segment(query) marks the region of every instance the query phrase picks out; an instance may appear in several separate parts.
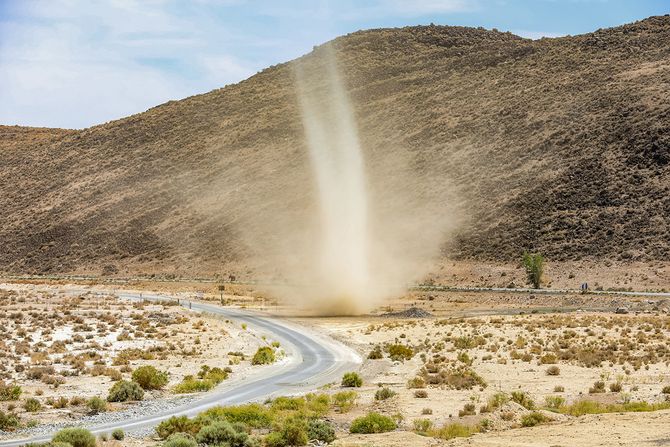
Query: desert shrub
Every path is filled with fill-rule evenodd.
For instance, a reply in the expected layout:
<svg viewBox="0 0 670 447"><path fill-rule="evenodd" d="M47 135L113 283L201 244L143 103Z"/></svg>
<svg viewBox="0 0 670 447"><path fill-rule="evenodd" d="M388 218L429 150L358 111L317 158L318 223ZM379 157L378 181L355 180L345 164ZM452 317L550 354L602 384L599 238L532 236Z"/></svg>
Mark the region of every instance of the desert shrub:
<svg viewBox="0 0 670 447"><path fill-rule="evenodd" d="M61 396L57 399L48 398L47 401L53 408L58 409L66 408L69 404L69 400L65 397Z"/></svg>
<svg viewBox="0 0 670 447"><path fill-rule="evenodd" d="M429 430L431 430L433 425L432 421L428 419L416 419L413 421L414 431L420 434L427 434Z"/></svg>
<svg viewBox="0 0 670 447"><path fill-rule="evenodd" d="M216 383L214 381L206 379L198 379L190 375L186 375L180 383L176 385L173 389L174 392L179 394L188 393L203 392L208 391L215 387Z"/></svg>
<svg viewBox="0 0 670 447"><path fill-rule="evenodd" d="M540 412L534 411L522 416L521 421L521 425L524 427L532 427L552 420Z"/></svg>
<svg viewBox="0 0 670 447"><path fill-rule="evenodd" d="M374 433L382 433L392 431L396 429L396 423L389 417L373 412L353 420L350 429L351 433L369 434Z"/></svg>
<svg viewBox="0 0 670 447"><path fill-rule="evenodd" d="M428 394L426 390L422 389L419 389L414 391L414 397L417 398L427 398L428 396Z"/></svg>
<svg viewBox="0 0 670 447"><path fill-rule="evenodd" d="M51 375L55 374L55 370L53 366L36 366L29 368L26 372L26 378L33 380L41 380L43 376L47 375Z"/></svg>
<svg viewBox="0 0 670 447"><path fill-rule="evenodd" d="M73 447L96 447L96 438L89 430L82 428L65 428L56 433L52 439L52 442L61 442L70 444Z"/></svg>
<svg viewBox="0 0 670 447"><path fill-rule="evenodd" d="M561 396L546 396L545 399L545 403L547 408L552 409L558 409L564 405L565 404L565 400L566 399Z"/></svg>
<svg viewBox="0 0 670 447"><path fill-rule="evenodd" d="M564 392L565 390L563 386L559 385L555 386L553 391L556 392Z"/></svg>
<svg viewBox="0 0 670 447"><path fill-rule="evenodd" d="M501 407L509 401L511 397L505 393L501 391L496 393L490 397L487 403L487 410L492 411Z"/></svg>
<svg viewBox="0 0 670 447"><path fill-rule="evenodd" d="M207 365L203 365L197 375L199 379L211 381L215 385L217 385L228 378L230 368L222 369L218 367L211 368Z"/></svg>
<svg viewBox="0 0 670 447"><path fill-rule="evenodd" d="M606 404L594 401L586 400L580 400L570 405L561 407L559 412L575 416L580 416L586 414L596 414L622 412L643 412L656 411L670 408L670 402L666 402L651 404L645 401L637 401L619 404Z"/></svg>
<svg viewBox="0 0 670 447"><path fill-rule="evenodd" d="M384 358L383 357L383 355L382 350L380 345L376 345L369 353L367 358L370 359L375 360Z"/></svg>
<svg viewBox="0 0 670 447"><path fill-rule="evenodd" d="M486 387L487 385L484 379L473 370L470 368L462 365L461 367L455 368L447 372L442 377L444 383L450 387L457 390L470 389L476 386Z"/></svg>
<svg viewBox="0 0 670 447"><path fill-rule="evenodd" d="M343 376L341 383L342 387L361 387L363 382L359 374L355 372L346 372Z"/></svg>
<svg viewBox="0 0 670 447"><path fill-rule="evenodd" d="M305 397L307 404L308 409L313 413L315 417L320 417L325 415L329 412L330 408L331 398L328 394L322 394L309 393Z"/></svg>
<svg viewBox="0 0 670 447"><path fill-rule="evenodd" d="M174 433L168 437L162 446L165 447L198 447L197 442L190 435L182 433Z"/></svg>
<svg viewBox="0 0 670 447"><path fill-rule="evenodd" d="M125 434L123 430L119 428L113 430L111 434L112 439L119 441L123 440L125 438Z"/></svg>
<svg viewBox="0 0 670 447"><path fill-rule="evenodd" d="M547 368L546 373L548 375L552 376L556 376L560 375L560 369L558 366L554 365Z"/></svg>
<svg viewBox="0 0 670 447"><path fill-rule="evenodd" d="M134 370L132 374L132 380L140 385L145 390L158 390L163 388L168 382L168 373L158 370L154 367L149 365L145 365Z"/></svg>
<svg viewBox="0 0 670 447"><path fill-rule="evenodd" d="M19 399L22 393L22 388L17 385L5 385L4 383L0 383L0 401L14 401Z"/></svg>
<svg viewBox="0 0 670 447"><path fill-rule="evenodd" d="M462 410L459 410L459 417L461 417L471 415L475 415L476 413L476 408L475 404L471 403L467 403Z"/></svg>
<svg viewBox="0 0 670 447"><path fill-rule="evenodd" d="M540 358L540 363L543 364L553 364L557 363L557 359L558 360L556 355L552 353L547 353Z"/></svg>
<svg viewBox="0 0 670 447"><path fill-rule="evenodd" d="M196 441L200 444L211 446L225 445L231 447L250 447L255 446L255 442L249 438L248 433L244 430L244 426L240 424L231 424L225 421L218 421L205 426L200 429L196 436Z"/></svg>
<svg viewBox="0 0 670 447"><path fill-rule="evenodd" d="M274 350L270 347L265 346L263 347L259 347L257 351L254 355L251 361L251 365L259 365L270 364L274 363L276 359L275 357Z"/></svg>
<svg viewBox="0 0 670 447"><path fill-rule="evenodd" d="M664 394L670 394L670 385L663 387L661 392Z"/></svg>
<svg viewBox="0 0 670 447"><path fill-rule="evenodd" d="M268 447L302 446L306 445L309 440L308 437L308 426L304 419L300 418L289 418L279 427L265 438L265 442Z"/></svg>
<svg viewBox="0 0 670 447"><path fill-rule="evenodd" d="M96 414L107 411L107 402L101 398L96 396L88 400L87 406L91 414Z"/></svg>
<svg viewBox="0 0 670 447"><path fill-rule="evenodd" d="M593 386L589 389L589 393L591 394L600 393L604 393L605 391L605 383L602 381L596 381Z"/></svg>
<svg viewBox="0 0 670 447"><path fill-rule="evenodd" d="M24 408L27 412L35 412L39 411L42 407L41 403L37 399L33 398L30 398L25 400L24 405L23 404Z"/></svg>
<svg viewBox="0 0 670 447"><path fill-rule="evenodd" d="M610 392L617 393L622 391L622 386L621 382L614 382L609 385Z"/></svg>
<svg viewBox="0 0 670 447"><path fill-rule="evenodd" d="M351 410L355 404L357 397L356 392L352 391L344 391L333 394L333 403L336 409L341 413L346 413Z"/></svg>
<svg viewBox="0 0 670 447"><path fill-rule="evenodd" d="M245 405L222 407L213 407L201 413L196 417L195 422L204 425L212 421L227 421L231 423L242 423L253 428L267 428L271 426L272 422L272 415L266 407L258 404L245 404Z"/></svg>
<svg viewBox="0 0 670 447"><path fill-rule="evenodd" d="M335 431L333 427L329 422L319 419L314 419L309 422L307 432L309 440L317 440L325 443L329 443L333 442L336 438Z"/></svg>
<svg viewBox="0 0 670 447"><path fill-rule="evenodd" d="M522 391L513 391L511 394L511 400L529 410L535 410L535 404L531 397L526 393Z"/></svg>
<svg viewBox="0 0 670 447"><path fill-rule="evenodd" d="M20 420L18 416L12 413L6 413L0 410L0 430L7 431L13 431L17 429L20 425Z"/></svg>
<svg viewBox="0 0 670 447"><path fill-rule="evenodd" d="M410 347L400 344L389 345L388 350L389 356L391 360L396 361L410 360L414 356L414 352Z"/></svg>
<svg viewBox="0 0 670 447"><path fill-rule="evenodd" d="M542 255L538 254L531 254L526 251L523 255L523 264L526 271L527 278L529 283L535 288L540 288L544 267L544 259Z"/></svg>
<svg viewBox="0 0 670 447"><path fill-rule="evenodd" d="M168 438L172 435L180 433L194 434L198 432L201 426L186 416L173 416L161 422L156 426L155 431L159 438L164 439Z"/></svg>
<svg viewBox="0 0 670 447"><path fill-rule="evenodd" d="M135 382L127 381L119 381L114 384L110 390L107 399L110 402L115 402L138 401L143 399L144 391L140 385Z"/></svg>
<svg viewBox="0 0 670 447"><path fill-rule="evenodd" d="M435 437L443 439L448 440L459 437L468 437L480 430L476 427L470 426L459 423L451 423L445 425L441 428L437 430L434 430L430 433Z"/></svg>
<svg viewBox="0 0 670 447"><path fill-rule="evenodd" d="M375 400L385 400L390 398L398 394L394 391L386 387L385 387L376 391L375 396Z"/></svg>
<svg viewBox="0 0 670 447"><path fill-rule="evenodd" d="M416 376L408 381L407 386L409 389L424 388L426 387L426 382L424 378L420 376Z"/></svg>
<svg viewBox="0 0 670 447"><path fill-rule="evenodd" d="M299 411L304 409L306 405L306 400L301 397L292 397L280 396L273 400L270 406L270 409L275 412L292 411Z"/></svg>

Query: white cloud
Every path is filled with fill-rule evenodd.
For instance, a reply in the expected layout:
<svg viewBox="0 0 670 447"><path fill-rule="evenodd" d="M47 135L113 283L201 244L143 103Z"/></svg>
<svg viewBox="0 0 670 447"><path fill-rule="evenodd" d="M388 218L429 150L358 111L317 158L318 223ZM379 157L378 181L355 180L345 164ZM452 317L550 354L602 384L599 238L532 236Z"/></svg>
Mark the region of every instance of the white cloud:
<svg viewBox="0 0 670 447"><path fill-rule="evenodd" d="M136 113L171 99L177 99L239 81L258 70L253 62L239 60L212 42L211 36L216 35L225 41L227 32L212 23L174 9L176 4L167 1L111 0L104 2L77 2L73 0L30 1L22 4L11 22L3 22L0 34L0 123L58 127L85 127Z"/></svg>

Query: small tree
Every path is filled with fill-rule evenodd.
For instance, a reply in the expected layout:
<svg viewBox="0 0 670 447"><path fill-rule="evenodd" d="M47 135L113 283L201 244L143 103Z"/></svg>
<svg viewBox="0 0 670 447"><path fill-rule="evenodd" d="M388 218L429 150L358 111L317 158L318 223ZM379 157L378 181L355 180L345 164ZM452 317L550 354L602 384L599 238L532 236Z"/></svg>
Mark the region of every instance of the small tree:
<svg viewBox="0 0 670 447"><path fill-rule="evenodd" d="M523 263L526 270L527 278L529 283L536 289L540 288L544 267L544 257L539 254L531 254L527 252L524 252L523 259Z"/></svg>

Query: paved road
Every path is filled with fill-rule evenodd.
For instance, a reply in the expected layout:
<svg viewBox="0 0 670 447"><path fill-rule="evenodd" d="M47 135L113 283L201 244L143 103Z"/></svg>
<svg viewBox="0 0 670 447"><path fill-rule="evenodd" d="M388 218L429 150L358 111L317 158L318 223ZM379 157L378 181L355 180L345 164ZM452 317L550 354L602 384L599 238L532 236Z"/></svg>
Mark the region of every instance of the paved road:
<svg viewBox="0 0 670 447"><path fill-rule="evenodd" d="M129 432L147 429L172 416L181 415L192 416L208 408L219 405L229 405L264 400L272 396L300 394L312 391L321 386L340 379L344 372L357 369L362 361L353 350L334 340L283 320L264 315L242 310L225 308L209 304L181 302L195 311L210 313L247 324L249 329L266 335L273 340L279 341L288 355L283 363L259 369L258 374L249 377L226 381L213 391L206 394L200 400L156 414L142 416L134 419L87 427L95 434L108 433L117 428ZM42 442L50 440L52 434L43 436L13 440L0 441L0 447L16 447L31 442ZM138 294L127 292L118 292L119 297L129 299L140 299ZM141 299L156 300L165 299L165 296L154 295L144 293Z"/></svg>

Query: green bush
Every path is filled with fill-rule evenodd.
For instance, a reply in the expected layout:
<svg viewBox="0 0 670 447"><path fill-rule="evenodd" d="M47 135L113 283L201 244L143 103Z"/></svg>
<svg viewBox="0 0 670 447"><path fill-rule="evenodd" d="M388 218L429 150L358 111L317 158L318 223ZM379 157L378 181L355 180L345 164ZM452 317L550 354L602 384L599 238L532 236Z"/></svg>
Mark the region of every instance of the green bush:
<svg viewBox="0 0 670 447"><path fill-rule="evenodd" d="M398 361L409 360L414 356L414 352L410 347L400 344L395 344L388 347L388 351L390 359L394 361Z"/></svg>
<svg viewBox="0 0 670 447"><path fill-rule="evenodd" d="M200 444L211 446L217 446L224 445L230 447L252 447L256 445L244 428L244 424L231 424L225 421L218 421L205 426L200 429L196 436L196 441Z"/></svg>
<svg viewBox="0 0 670 447"><path fill-rule="evenodd" d="M517 403L525 408L529 410L535 410L535 404L531 397L526 393L522 391L513 391L511 394L511 400Z"/></svg>
<svg viewBox="0 0 670 447"><path fill-rule="evenodd" d="M355 372L346 372L343 376L341 383L342 387L361 387L363 382L359 374Z"/></svg>
<svg viewBox="0 0 670 447"><path fill-rule="evenodd" d="M272 416L267 408L258 404L246 404L244 405L225 407L214 407L204 411L196 417L196 422L205 425L213 421L227 421L231 423L242 423L251 428L269 428L272 423Z"/></svg>
<svg viewBox="0 0 670 447"><path fill-rule="evenodd" d="M333 394L333 402L336 409L341 413L346 413L351 410L355 404L357 397L357 393L353 391L344 391Z"/></svg>
<svg viewBox="0 0 670 447"><path fill-rule="evenodd" d="M163 388L168 382L168 373L157 370L154 366L147 365L146 366L142 366L134 370L132 374L132 380L140 385L145 390L158 390Z"/></svg>
<svg viewBox="0 0 670 447"><path fill-rule="evenodd" d="M7 431L13 431L17 429L20 425L20 420L18 416L12 413L5 413L2 411L0 411L0 430Z"/></svg>
<svg viewBox="0 0 670 447"><path fill-rule="evenodd" d="M274 363L276 359L275 356L274 351L271 347L263 346L265 347L260 347L254 355L251 361L251 365L259 365L270 364Z"/></svg>
<svg viewBox="0 0 670 447"><path fill-rule="evenodd" d="M565 400L566 399L561 396L546 396L545 399L545 403L547 408L554 410L558 409L564 405L565 404Z"/></svg>
<svg viewBox="0 0 670 447"><path fill-rule="evenodd" d="M159 423L155 430L160 439L165 439L173 435L179 433L183 433L194 434L198 432L200 425L185 416L173 416Z"/></svg>
<svg viewBox="0 0 670 447"><path fill-rule="evenodd" d="M107 402L101 398L96 396L88 400L87 405L91 414L96 414L107 411Z"/></svg>
<svg viewBox="0 0 670 447"><path fill-rule="evenodd" d="M333 442L336 438L335 431L332 425L326 421L318 419L314 419L309 422L308 427L308 432L307 432L309 440L317 440L322 442L329 443Z"/></svg>
<svg viewBox="0 0 670 447"><path fill-rule="evenodd" d="M140 385L135 382L125 381L119 381L114 384L110 390L107 399L110 402L115 402L138 401L143 399L144 391Z"/></svg>
<svg viewBox="0 0 670 447"><path fill-rule="evenodd" d="M179 394L201 392L209 391L217 385L214 382L210 380L197 379L190 375L184 377L182 381L174 387L173 391Z"/></svg>
<svg viewBox="0 0 670 447"><path fill-rule="evenodd" d="M125 438L125 434L123 430L119 428L114 430L113 430L111 434L111 437L115 440L121 441L122 440Z"/></svg>
<svg viewBox="0 0 670 447"><path fill-rule="evenodd" d="M353 420L350 428L350 432L353 433L367 434L388 432L396 429L396 423L389 417L373 412L366 415L367 416L360 417Z"/></svg>
<svg viewBox="0 0 670 447"><path fill-rule="evenodd" d="M427 419L416 419L413 421L414 431L420 434L427 434L432 428L433 424L431 420Z"/></svg>
<svg viewBox="0 0 670 447"><path fill-rule="evenodd" d="M525 268L528 281L534 288L538 289L541 285L541 281L544 269L544 259L542 255L538 254L531 254L526 251L523 255L523 264Z"/></svg>
<svg viewBox="0 0 670 447"><path fill-rule="evenodd" d="M25 400L24 405L23 404L24 408L27 412L36 412L42 409L42 406L38 399L33 398L29 398Z"/></svg>
<svg viewBox="0 0 670 447"><path fill-rule="evenodd" d="M328 413L330 408L331 398L328 394L320 394L309 393L305 397L307 404L308 409L313 412L315 417L320 417L324 416Z"/></svg>
<svg viewBox="0 0 670 447"><path fill-rule="evenodd" d="M163 444L163 447L198 447L197 442L190 435L182 433L175 433L170 435Z"/></svg>
<svg viewBox="0 0 670 447"><path fill-rule="evenodd" d="M6 385L0 381L0 401L14 401L19 399L22 393L22 388L17 385Z"/></svg>
<svg viewBox="0 0 670 447"><path fill-rule="evenodd" d="M383 357L383 355L382 350L380 345L376 345L370 353L369 353L367 358L370 359L375 360L384 358Z"/></svg>
<svg viewBox="0 0 670 447"><path fill-rule="evenodd" d="M398 394L394 391L386 387L385 387L376 391L375 396L375 400L386 400Z"/></svg>
<svg viewBox="0 0 670 447"><path fill-rule="evenodd" d="M52 439L52 442L61 442L70 444L73 447L96 447L96 438L89 430L82 428L65 428L56 433Z"/></svg>
<svg viewBox="0 0 670 447"><path fill-rule="evenodd" d="M459 423L452 423L444 426L438 430L433 431L431 434L436 437L443 439L448 440L459 437L468 437L480 430L476 427L470 426Z"/></svg>
<svg viewBox="0 0 670 447"><path fill-rule="evenodd" d="M279 427L265 438L265 442L268 447L305 446L308 442L308 426L304 419L292 417L294 418L289 418Z"/></svg>
<svg viewBox="0 0 670 447"><path fill-rule="evenodd" d="M532 427L552 420L540 412L534 411L521 417L521 425L524 427Z"/></svg>

